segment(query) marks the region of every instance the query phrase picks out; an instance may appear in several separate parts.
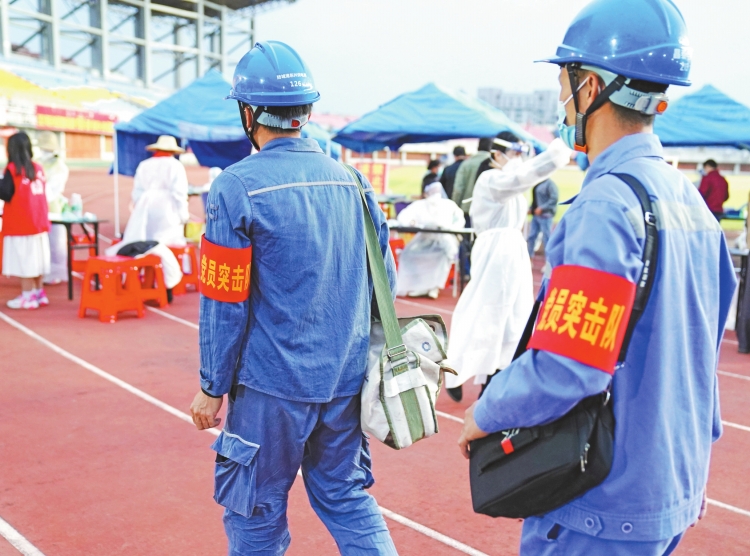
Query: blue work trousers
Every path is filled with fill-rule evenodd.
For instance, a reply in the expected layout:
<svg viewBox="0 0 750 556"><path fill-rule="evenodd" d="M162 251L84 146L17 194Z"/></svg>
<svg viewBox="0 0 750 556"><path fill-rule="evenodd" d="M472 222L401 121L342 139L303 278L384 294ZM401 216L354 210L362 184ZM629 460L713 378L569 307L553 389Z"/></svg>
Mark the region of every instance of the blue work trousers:
<svg viewBox="0 0 750 556"><path fill-rule="evenodd" d="M398 555L376 501L364 490L373 484L367 440L360 427L360 396L336 398L327 403L310 403L289 401L237 385L230 396L227 421L224 431L212 447L217 453L215 485L215 500L225 508L224 524L229 543L229 556L256 554L272 556L284 555L291 541L286 514L289 492L300 468L311 505L336 541L342 555Z"/></svg>
<svg viewBox="0 0 750 556"><path fill-rule="evenodd" d="M546 253L546 248L551 233L553 221L553 217L549 215L538 216L534 215L531 220L530 229L527 241L529 256L533 258L535 243L537 238L540 233L542 234L542 244L544 247Z"/></svg>
<svg viewBox="0 0 750 556"><path fill-rule="evenodd" d="M525 520L523 525L520 552L520 556L569 556L576 555L599 556L668 556L673 553L682 538L682 534L672 538L654 542L609 540L582 533L562 527L550 518L544 517L530 517Z"/></svg>

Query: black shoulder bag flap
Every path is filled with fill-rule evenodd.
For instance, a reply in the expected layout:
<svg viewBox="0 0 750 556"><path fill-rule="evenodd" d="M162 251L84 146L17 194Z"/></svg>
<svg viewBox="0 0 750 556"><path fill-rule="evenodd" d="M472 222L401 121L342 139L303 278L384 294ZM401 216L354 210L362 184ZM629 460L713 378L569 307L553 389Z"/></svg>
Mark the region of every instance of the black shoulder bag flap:
<svg viewBox="0 0 750 556"><path fill-rule="evenodd" d="M601 394L584 399L563 417L547 425L501 431L470 443L470 478L473 508L475 512L495 517L523 518L534 515L541 515L564 505L604 481L611 469L614 439L614 418L609 389ZM658 256L658 237L655 214L647 191L640 181L628 174L613 174L629 186L639 199L644 215L646 235L642 259L644 267L636 289L634 302L617 361L617 367L624 361L634 329L645 309L653 284ZM518 347L514 359L525 352L536 326L542 300L537 300Z"/></svg>

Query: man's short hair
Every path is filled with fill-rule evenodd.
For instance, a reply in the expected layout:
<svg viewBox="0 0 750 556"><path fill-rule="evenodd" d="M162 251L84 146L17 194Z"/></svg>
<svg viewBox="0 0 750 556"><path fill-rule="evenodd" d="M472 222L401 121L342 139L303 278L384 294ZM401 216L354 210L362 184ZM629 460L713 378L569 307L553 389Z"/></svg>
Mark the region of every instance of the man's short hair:
<svg viewBox="0 0 750 556"><path fill-rule="evenodd" d="M703 164L703 166L707 166L713 168L713 169L717 169L718 167L718 165L716 161L712 159L707 159Z"/></svg>
<svg viewBox="0 0 750 556"><path fill-rule="evenodd" d="M453 150L453 156L455 157L462 156L466 156L466 152L464 147L462 146L456 146Z"/></svg>
<svg viewBox="0 0 750 556"><path fill-rule="evenodd" d="M434 159L429 161L428 166L428 170L432 170L441 166L441 162L436 159Z"/></svg>
<svg viewBox="0 0 750 556"><path fill-rule="evenodd" d="M611 102L616 116L624 125L643 126L653 126L655 115L648 115ZM641 80L631 79L627 86L637 91L648 93L664 93L668 90L668 85ZM597 77L601 90L606 89L606 83L602 77L594 72L589 70L579 68L575 70L579 82L583 81L589 74L593 73Z"/></svg>
<svg viewBox="0 0 750 556"><path fill-rule="evenodd" d="M497 138L505 142L512 143L517 143L521 140L513 133L509 131L504 131L498 134ZM499 151L503 153L506 153L508 149L507 147L493 142L491 149L494 151Z"/></svg>
<svg viewBox="0 0 750 556"><path fill-rule="evenodd" d="M292 119L310 115L312 111L312 104L305 104L307 105L289 106L269 106L264 109L266 113L277 116L284 119ZM277 134L292 134L299 131L299 129L284 129L275 127L263 126ZM248 105L243 103L243 107Z"/></svg>
<svg viewBox="0 0 750 556"><path fill-rule="evenodd" d="M495 137L491 137L487 138L480 138L479 141L478 147L478 151L483 151L488 152L491 150L494 138Z"/></svg>

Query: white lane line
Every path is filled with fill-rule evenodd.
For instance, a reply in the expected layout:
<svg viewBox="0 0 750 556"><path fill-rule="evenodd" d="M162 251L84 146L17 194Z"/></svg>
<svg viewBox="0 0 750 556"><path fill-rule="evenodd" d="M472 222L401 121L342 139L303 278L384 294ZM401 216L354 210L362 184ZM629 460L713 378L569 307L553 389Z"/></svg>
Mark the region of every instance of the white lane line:
<svg viewBox="0 0 750 556"><path fill-rule="evenodd" d="M44 556L44 554L32 544L7 522L0 518L0 534L15 548L24 556Z"/></svg>
<svg viewBox="0 0 750 556"><path fill-rule="evenodd" d="M442 417L462 424L464 423L464 419L441 411L435 410L437 415Z"/></svg>
<svg viewBox="0 0 750 556"><path fill-rule="evenodd" d="M750 427L722 420L722 424L725 426L742 430L746 432L750 432Z"/></svg>
<svg viewBox="0 0 750 556"><path fill-rule="evenodd" d="M145 401L171 414L188 423L193 424L191 416L161 401L156 398L61 348L0 311L0 319L20 331L41 343L56 353L133 394ZM380 506L383 515L433 539L472 556L487 556L487 555L462 543ZM221 431L214 429L208 429L205 431L217 437ZM40 551L27 553L31 556L44 556Z"/></svg>
<svg viewBox="0 0 750 556"><path fill-rule="evenodd" d="M750 511L735 507L728 504L711 499L707 499L708 503L713 505L733 512L742 515L746 517L750 517Z"/></svg>
<svg viewBox="0 0 750 556"><path fill-rule="evenodd" d="M407 300L401 298L397 298L396 301L397 302L404 304L421 308L427 310L431 311L431 314L438 313L444 313L448 314L453 315L454 311L434 306L424 304Z"/></svg>
<svg viewBox="0 0 750 556"><path fill-rule="evenodd" d="M63 357L146 401L188 423L193 424L192 418L188 415L165 403L137 388L97 367L61 348L8 316L4 313L0 311L0 318L11 326L31 337Z"/></svg>
<svg viewBox="0 0 750 556"><path fill-rule="evenodd" d="M739 345L739 342L735 340L727 339L722 339L722 342L727 343L734 345Z"/></svg>
<svg viewBox="0 0 750 556"><path fill-rule="evenodd" d="M382 514L386 517L421 533L435 540L466 554L473 556L489 556L482 552L420 524L380 506L379 507Z"/></svg>
<svg viewBox="0 0 750 556"><path fill-rule="evenodd" d="M717 373L722 376L725 376L738 379L750 381L750 376L733 373L719 370L718 369Z"/></svg>
<svg viewBox="0 0 750 556"><path fill-rule="evenodd" d="M158 314L164 317L179 323L190 327L196 330L199 330L199 326L189 321L175 316L171 314L156 308L148 306L146 306L146 309L153 312Z"/></svg>

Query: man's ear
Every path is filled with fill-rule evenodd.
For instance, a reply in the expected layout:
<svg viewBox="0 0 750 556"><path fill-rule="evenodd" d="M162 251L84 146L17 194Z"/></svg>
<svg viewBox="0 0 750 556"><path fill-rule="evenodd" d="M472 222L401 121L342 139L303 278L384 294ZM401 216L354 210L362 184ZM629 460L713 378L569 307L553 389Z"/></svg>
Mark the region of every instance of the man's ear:
<svg viewBox="0 0 750 556"><path fill-rule="evenodd" d="M597 75L591 72L586 76L585 83L586 86L580 91L585 94L583 94L580 100L581 104L580 108L580 112L585 113L601 92L599 82Z"/></svg>
<svg viewBox="0 0 750 556"><path fill-rule="evenodd" d="M250 106L245 105L243 108L245 113L246 122L247 122L248 129L252 129L253 123L253 112Z"/></svg>

